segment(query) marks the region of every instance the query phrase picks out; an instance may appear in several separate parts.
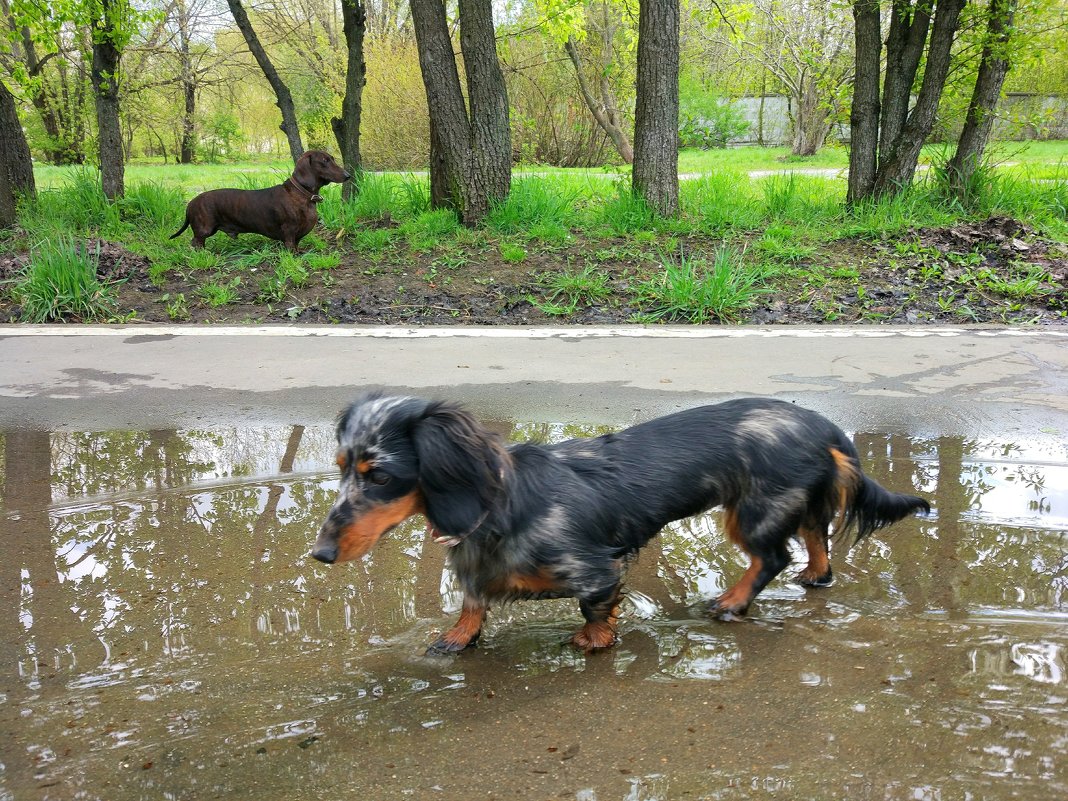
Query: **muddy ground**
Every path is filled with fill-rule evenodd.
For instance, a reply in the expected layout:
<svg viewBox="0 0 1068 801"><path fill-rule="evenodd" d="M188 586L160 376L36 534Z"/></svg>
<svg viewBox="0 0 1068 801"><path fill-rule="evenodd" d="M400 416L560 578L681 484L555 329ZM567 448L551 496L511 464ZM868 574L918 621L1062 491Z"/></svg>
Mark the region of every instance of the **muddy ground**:
<svg viewBox="0 0 1068 801"><path fill-rule="evenodd" d="M640 297L639 286L663 269L657 255L665 252L665 243L627 239L589 240L578 235L561 247L528 246L520 261L506 260L495 244L416 251L402 243L373 255L341 246L339 266L326 270L310 270L305 283L268 298L263 288L274 267L247 270L236 285L234 302L212 306L202 295L205 284L233 282L234 273L173 269L155 284L150 278L151 261L114 242L90 241L90 250L99 253L98 275L114 292L116 320L207 323L326 323L447 325L460 324L618 324L638 322L695 322L684 312L656 317L657 308ZM883 323L901 324L996 323L1054 325L1068 323L1068 244L1050 241L1023 223L1005 216L946 227L914 229L884 240L843 239L817 245L801 259L780 265L763 277L759 292L748 306L706 321L756 324ZM554 311L568 299L554 292L549 277L588 269L607 276L606 291L595 299L580 297L569 312ZM18 322L21 310L12 290L25 266L26 254L0 255L0 322ZM679 253L713 254L722 242L706 237L675 237L669 245ZM250 250L263 245L260 237L246 236ZM752 248L746 260L756 261Z"/></svg>

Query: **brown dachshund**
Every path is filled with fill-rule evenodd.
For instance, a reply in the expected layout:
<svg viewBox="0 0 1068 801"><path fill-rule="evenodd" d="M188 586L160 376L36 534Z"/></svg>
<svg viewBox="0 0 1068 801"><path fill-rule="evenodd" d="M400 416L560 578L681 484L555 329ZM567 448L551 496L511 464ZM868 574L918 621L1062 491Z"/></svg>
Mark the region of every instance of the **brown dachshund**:
<svg viewBox="0 0 1068 801"><path fill-rule="evenodd" d="M339 165L330 154L316 149L304 153L297 161L292 176L278 186L258 190L219 189L202 192L188 203L183 226L169 238L174 239L189 227L193 230L192 247L202 248L206 239L220 230L234 238L239 233L257 233L282 242L292 251L296 251L298 242L312 230L318 220L316 204L320 199L319 190L328 183L340 183L351 178L350 174Z"/></svg>

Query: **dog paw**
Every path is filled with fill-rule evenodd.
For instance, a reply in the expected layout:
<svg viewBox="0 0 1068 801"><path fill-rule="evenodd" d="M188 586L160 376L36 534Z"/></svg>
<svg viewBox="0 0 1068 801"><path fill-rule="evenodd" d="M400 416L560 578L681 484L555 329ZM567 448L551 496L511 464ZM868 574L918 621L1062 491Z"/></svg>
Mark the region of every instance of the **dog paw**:
<svg viewBox="0 0 1068 801"><path fill-rule="evenodd" d="M468 648L476 647L479 639L479 633L466 642L459 640L451 639L446 635L441 637L426 648L425 656L440 656L453 655L461 652Z"/></svg>
<svg viewBox="0 0 1068 801"><path fill-rule="evenodd" d="M795 580L804 586L815 587L828 587L833 584L834 580L832 569L828 568L825 574L819 574L808 569L803 570L796 575Z"/></svg>
<svg viewBox="0 0 1068 801"><path fill-rule="evenodd" d="M747 614L748 605L742 605L728 601L723 598L720 598L713 601L708 605L707 610L709 614L721 620L730 622L743 620Z"/></svg>
<svg viewBox="0 0 1068 801"><path fill-rule="evenodd" d="M456 654L462 652L468 645L450 642L441 637L431 644L425 651L425 656L443 656Z"/></svg>
<svg viewBox="0 0 1068 801"><path fill-rule="evenodd" d="M573 635L570 641L573 646L587 652L612 647L617 641L616 633L607 623L601 624L593 623L585 626Z"/></svg>

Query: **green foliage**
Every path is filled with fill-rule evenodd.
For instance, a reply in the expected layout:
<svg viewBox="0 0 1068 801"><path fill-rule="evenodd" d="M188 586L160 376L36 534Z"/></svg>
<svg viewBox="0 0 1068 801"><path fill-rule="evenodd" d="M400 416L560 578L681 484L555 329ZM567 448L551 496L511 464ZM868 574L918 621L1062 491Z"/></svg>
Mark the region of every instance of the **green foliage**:
<svg viewBox="0 0 1068 801"><path fill-rule="evenodd" d="M398 207L397 196L399 188L394 176L363 173L358 182L357 190L351 198L344 200L339 193L323 194L324 199L318 207L321 222L326 228L337 231L339 237L351 235L369 222L389 221Z"/></svg>
<svg viewBox="0 0 1068 801"><path fill-rule="evenodd" d="M797 227L783 224L774 224L767 227L755 244L755 249L771 262L776 263L794 263L808 258L816 251L812 245L800 241L800 232Z"/></svg>
<svg viewBox="0 0 1068 801"><path fill-rule="evenodd" d="M168 318L174 321L179 322L189 319L191 315L189 310L187 301L184 293L179 293L172 297L169 293L162 296L161 301L165 303Z"/></svg>
<svg viewBox="0 0 1068 801"><path fill-rule="evenodd" d="M355 251L378 254L385 250L392 243L395 233L389 229L369 229L356 232L350 239L351 244Z"/></svg>
<svg viewBox="0 0 1068 801"><path fill-rule="evenodd" d="M363 108L360 147L365 168L376 170L425 170L429 156L429 120L425 90L422 79L415 42L411 37L386 35L379 37L368 37L365 41L365 54L368 66L367 83L363 91ZM338 57L328 48L323 49L329 56ZM337 84L333 90L339 94L341 87Z"/></svg>
<svg viewBox="0 0 1068 801"><path fill-rule="evenodd" d="M242 129L240 120L232 113L225 111L217 111L206 119L203 123L198 149L199 156L209 163L217 163L221 161L232 161L240 156L246 140L246 135Z"/></svg>
<svg viewBox="0 0 1068 801"><path fill-rule="evenodd" d="M747 230L760 226L763 221L763 210L754 190L752 183L745 174L733 171L716 171L691 180L680 182L680 207L687 218L696 220L700 229L710 233L721 233L728 230Z"/></svg>
<svg viewBox="0 0 1068 801"><path fill-rule="evenodd" d="M221 263L221 259L218 254L206 248L190 250L187 262L188 268L192 270L207 270L217 268Z"/></svg>
<svg viewBox="0 0 1068 801"><path fill-rule="evenodd" d="M588 265L579 271L568 270L556 273L545 273L540 278L540 282L547 292L544 300L531 299L533 303L547 315L564 315L573 313L579 305L592 306L606 301L610 296L609 277L606 272Z"/></svg>
<svg viewBox="0 0 1068 801"><path fill-rule="evenodd" d="M303 257L303 261L309 270L321 272L336 269L340 264L340 256L336 253L306 253Z"/></svg>
<svg viewBox="0 0 1068 801"><path fill-rule="evenodd" d="M760 273L744 263L740 255L725 245L715 253L710 264L703 256L688 256L680 252L678 257L662 257L663 273L644 282L639 289L638 298L648 308L642 317L649 320L683 322L700 324L712 321L728 322L738 319L740 313L749 307L757 295L763 292Z"/></svg>
<svg viewBox="0 0 1068 801"><path fill-rule="evenodd" d="M125 195L119 202L119 208L123 217L134 224L152 229L158 234L166 231L168 235L175 229L176 221L180 221L184 215L185 199L179 188L165 186L160 180L134 184L128 188Z"/></svg>
<svg viewBox="0 0 1068 801"><path fill-rule="evenodd" d="M912 227L936 226L949 224L955 216L931 193L913 189L912 191L897 193L854 206L836 230L836 236L854 236L862 238L882 239Z"/></svg>
<svg viewBox="0 0 1068 801"><path fill-rule="evenodd" d="M282 254L275 272L261 281L259 296L261 300L266 302L281 301L285 296L290 285L299 288L305 286L309 278L308 268L301 258L287 252Z"/></svg>
<svg viewBox="0 0 1068 801"><path fill-rule="evenodd" d="M745 134L750 126L742 112L736 108L726 99L720 97L684 72L680 77L680 104L679 125L680 147L715 148L725 148L728 142Z"/></svg>
<svg viewBox="0 0 1068 801"><path fill-rule="evenodd" d="M456 213L448 209L438 209L423 213L401 226L401 232L407 239L411 248L415 250L428 250L438 244L442 239L455 233L460 226Z"/></svg>
<svg viewBox="0 0 1068 801"><path fill-rule="evenodd" d="M502 260L509 263L522 263L527 257L527 252L525 248L518 244L509 242L500 242L500 252Z"/></svg>
<svg viewBox="0 0 1068 801"><path fill-rule="evenodd" d="M415 216L430 210L430 191L429 180L414 176L407 176L400 182L399 193L401 198L400 209L402 216Z"/></svg>
<svg viewBox="0 0 1068 801"><path fill-rule="evenodd" d="M80 234L115 232L122 229L120 208L108 200L103 193L97 171L91 168L82 167L65 170L66 181L60 189L40 191L35 199L29 201L21 208L20 221L24 228L35 238L53 236L58 232L72 232Z"/></svg>
<svg viewBox="0 0 1068 801"><path fill-rule="evenodd" d="M629 181L619 181L616 185L616 192L603 203L589 210L592 224L604 226L614 234L634 233L652 227L656 218L656 214L643 198L631 192Z"/></svg>
<svg viewBox="0 0 1068 801"><path fill-rule="evenodd" d="M550 177L522 177L513 180L509 196L503 201L494 205L487 219L488 227L504 233L516 233L528 231L535 225L566 228L575 220L574 204L580 192L568 182Z"/></svg>
<svg viewBox="0 0 1068 801"><path fill-rule="evenodd" d="M829 179L794 174L784 175L772 175L762 179L760 184L764 197L766 215L772 219L797 223L811 223L821 220L831 220L841 213L844 196L844 186L839 182Z"/></svg>
<svg viewBox="0 0 1068 801"><path fill-rule="evenodd" d="M217 307L236 303L239 298L237 289L241 284L241 277L236 277L225 283L218 280L214 280L200 287L199 292L200 297L211 307Z"/></svg>
<svg viewBox="0 0 1068 801"><path fill-rule="evenodd" d="M27 322L39 323L60 321L89 322L112 320L116 315L115 301L109 286L101 283L97 276L99 254L93 252L84 244L76 243L67 236L41 242L31 251L29 264L23 277L16 285L14 294L22 305L21 318Z"/></svg>

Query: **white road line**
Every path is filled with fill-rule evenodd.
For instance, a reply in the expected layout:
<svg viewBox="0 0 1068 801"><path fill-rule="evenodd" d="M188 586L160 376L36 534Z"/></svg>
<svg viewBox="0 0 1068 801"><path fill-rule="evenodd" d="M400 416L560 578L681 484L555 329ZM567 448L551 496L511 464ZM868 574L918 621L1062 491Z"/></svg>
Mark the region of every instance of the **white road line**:
<svg viewBox="0 0 1068 801"><path fill-rule="evenodd" d="M901 337L916 338L973 336L986 337L1028 337L1068 339L1068 329L912 327L887 328L865 327L754 328L750 327L555 327L473 326L414 327L392 326L364 327L327 326L238 326L126 325L112 326L90 325L0 325L0 339L10 337L90 337L315 337L405 339L457 338L552 339L644 338L659 339L776 338L884 338Z"/></svg>

